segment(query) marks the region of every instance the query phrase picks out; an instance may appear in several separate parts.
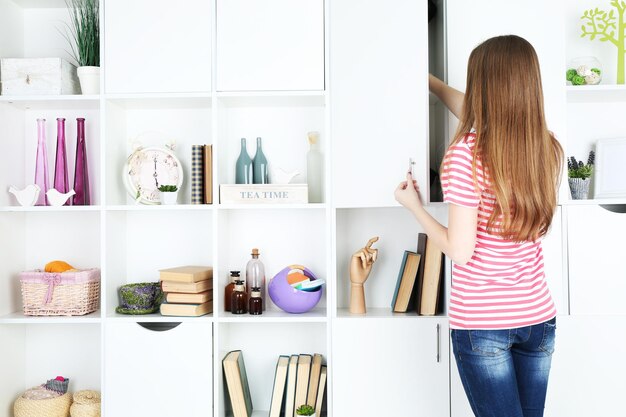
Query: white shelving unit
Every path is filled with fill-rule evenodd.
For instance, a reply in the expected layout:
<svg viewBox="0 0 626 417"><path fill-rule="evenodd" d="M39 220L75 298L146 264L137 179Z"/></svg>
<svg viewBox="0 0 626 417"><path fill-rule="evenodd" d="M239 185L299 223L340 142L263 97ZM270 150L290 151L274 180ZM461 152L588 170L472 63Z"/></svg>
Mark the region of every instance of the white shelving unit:
<svg viewBox="0 0 626 417"><path fill-rule="evenodd" d="M569 154L582 158L597 137L624 135L620 121L626 109L626 91L622 86L564 87L565 59L587 52L569 26L586 6L532 0L521 9L514 1L438 0L438 17L428 26L426 3L404 0L364 2L352 0L260 0L188 0L183 6L167 0L101 0L102 94L95 96L0 96L0 189L33 183L37 118L47 118L49 165L53 171L57 117L66 117L67 162L73 179L76 117L85 117L92 206L77 207L20 207L10 193L0 193L0 369L11 378L0 378L0 417L11 417L13 400L24 390L60 373L71 378L71 390L101 389L104 417L119 416L134 398L154 399L153 406L136 415L230 417L220 363L229 350L243 350L255 409L252 417L267 416L276 361L280 354L322 353L328 365L326 416L333 417L400 415L409 407L420 417L462 417L471 415L451 357L446 316L427 317L391 313L389 306L403 251L415 248L420 226L393 200L393 190L404 177L409 156L417 161L415 172L426 201L438 199L430 190L431 168L436 169L456 122L427 91L427 75L430 70L463 91L467 56L479 41L495 34L518 33L534 43L541 61L548 122ZM626 368L623 347L615 346L608 381L595 385L608 366L585 367L582 375L573 375L581 356L597 356L599 345L576 344L577 329L604 332L604 336L626 330L619 279L620 244L612 238L603 241L602 229L623 237L626 199L571 201L565 180L554 225L544 244L546 268L562 327L546 416L613 415L619 396L605 397L605 388L619 387ZM300 172L299 180L306 181L307 131L320 131L325 170L323 202L314 204L258 205L219 204L219 184L234 183L234 166L243 136L253 157L256 137L263 137L263 149L271 164ZM284 313L270 302L262 316L235 316L223 311L224 288L231 270L243 270L253 247L259 247L268 279L288 264L304 264L327 282L321 302L310 312L298 315ZM158 280L158 269L185 264L202 264L214 266L214 313L200 318L165 317L155 314L134 317L114 313L120 284ZM78 267L100 267L102 272L101 309L84 317L30 317L22 315L18 272L40 267L52 259L64 259ZM65 40L56 29L68 19L64 0L0 0L0 57L67 56ZM186 178L176 206L137 205L122 181L123 164L137 142L156 147L175 140ZM367 315L349 314L349 264L351 256L373 236L378 236L379 257L365 286ZM213 144L213 205L190 205L190 158L192 144ZM572 380L606 400L591 410L585 396L571 397ZM446 204L431 203L427 210L444 225L448 219ZM445 286L450 286L448 264Z"/></svg>

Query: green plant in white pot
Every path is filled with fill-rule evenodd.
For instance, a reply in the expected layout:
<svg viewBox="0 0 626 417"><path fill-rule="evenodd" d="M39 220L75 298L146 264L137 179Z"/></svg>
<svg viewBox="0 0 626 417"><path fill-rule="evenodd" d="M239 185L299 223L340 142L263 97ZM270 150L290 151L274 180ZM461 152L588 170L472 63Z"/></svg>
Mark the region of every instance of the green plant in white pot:
<svg viewBox="0 0 626 417"><path fill-rule="evenodd" d="M315 412L315 408L309 405L303 404L296 409L296 415L301 416L310 416L314 417L316 416Z"/></svg>
<svg viewBox="0 0 626 417"><path fill-rule="evenodd" d="M99 0L66 0L70 16L69 33L64 34L70 46L72 55L78 65L77 71L80 82L82 94L99 94L100 90L100 48L99 25Z"/></svg>
<svg viewBox="0 0 626 417"><path fill-rule="evenodd" d="M594 151L590 151L586 165L582 160L578 161L572 156L567 159L568 167L568 180L572 198L577 200L582 199L587 199L588 197L590 182L590 178L593 172L594 167L595 155Z"/></svg>
<svg viewBox="0 0 626 417"><path fill-rule="evenodd" d="M160 196L161 204L168 205L176 204L177 200L178 187L175 185L162 185L157 188L160 192Z"/></svg>

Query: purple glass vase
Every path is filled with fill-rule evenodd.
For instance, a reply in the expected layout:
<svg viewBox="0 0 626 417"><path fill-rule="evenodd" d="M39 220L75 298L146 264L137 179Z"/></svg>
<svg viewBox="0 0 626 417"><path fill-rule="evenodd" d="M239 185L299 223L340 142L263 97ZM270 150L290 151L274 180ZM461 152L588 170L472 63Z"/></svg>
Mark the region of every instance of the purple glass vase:
<svg viewBox="0 0 626 417"><path fill-rule="evenodd" d="M48 169L47 150L46 146L45 119L37 119L37 124L38 140L35 171L35 184L39 186L40 190L39 196L35 205L40 206L47 205L48 203L46 193L49 188Z"/></svg>
<svg viewBox="0 0 626 417"><path fill-rule="evenodd" d="M55 164L54 187L57 191L64 194L70 191L69 184L66 152L65 133L65 118L57 118L57 134L56 157ZM68 199L63 205L69 205L70 199Z"/></svg>
<svg viewBox="0 0 626 417"><path fill-rule="evenodd" d="M73 197L73 205L90 205L89 181L86 149L85 140L85 118L77 118L77 140L75 166L74 179L74 188L75 194Z"/></svg>

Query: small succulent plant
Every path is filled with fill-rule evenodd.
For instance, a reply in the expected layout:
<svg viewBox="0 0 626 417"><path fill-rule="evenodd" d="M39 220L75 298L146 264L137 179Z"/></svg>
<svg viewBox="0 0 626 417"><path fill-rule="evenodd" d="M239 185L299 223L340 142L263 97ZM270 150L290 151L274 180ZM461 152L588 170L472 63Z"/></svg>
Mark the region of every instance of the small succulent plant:
<svg viewBox="0 0 626 417"><path fill-rule="evenodd" d="M592 149L589 154L588 159L586 165L582 160L578 161L572 156L567 159L568 167L568 178L579 178L584 179L588 178L592 175L594 166L595 158L595 153Z"/></svg>
<svg viewBox="0 0 626 417"><path fill-rule="evenodd" d="M158 187L158 190L162 192L174 192L178 191L178 189L176 185L162 185Z"/></svg>
<svg viewBox="0 0 626 417"><path fill-rule="evenodd" d="M304 404L305 405L302 405L296 409L296 415L301 416L311 416L315 414L315 410L312 406Z"/></svg>

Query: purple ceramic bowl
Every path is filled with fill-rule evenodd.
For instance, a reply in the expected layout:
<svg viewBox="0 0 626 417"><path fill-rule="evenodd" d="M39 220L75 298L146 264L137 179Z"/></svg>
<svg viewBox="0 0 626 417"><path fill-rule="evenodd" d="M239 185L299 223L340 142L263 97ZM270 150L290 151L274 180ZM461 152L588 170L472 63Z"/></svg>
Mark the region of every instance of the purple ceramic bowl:
<svg viewBox="0 0 626 417"><path fill-rule="evenodd" d="M308 311L315 307L320 300L322 295L322 286L315 291L304 291L293 288L286 280L289 271L293 269L292 266L288 266L276 274L269 283L268 292L271 299L277 306L286 312L291 313L303 313ZM314 275L309 269L304 268L303 273L311 280L317 280Z"/></svg>

